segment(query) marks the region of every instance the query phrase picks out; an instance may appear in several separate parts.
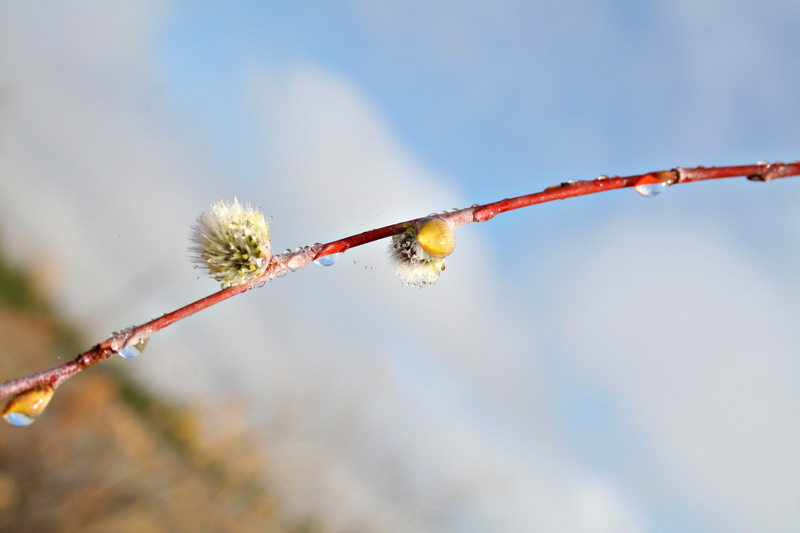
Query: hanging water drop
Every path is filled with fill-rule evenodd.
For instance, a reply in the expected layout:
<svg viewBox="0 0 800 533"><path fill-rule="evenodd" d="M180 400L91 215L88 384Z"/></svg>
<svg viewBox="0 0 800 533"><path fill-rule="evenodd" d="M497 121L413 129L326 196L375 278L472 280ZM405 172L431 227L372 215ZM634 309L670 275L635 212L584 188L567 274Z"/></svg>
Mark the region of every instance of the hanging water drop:
<svg viewBox="0 0 800 533"><path fill-rule="evenodd" d="M121 349L117 353L124 358L131 359L139 356L143 351L147 345L149 341L150 337L140 337L134 342L128 344Z"/></svg>
<svg viewBox="0 0 800 533"><path fill-rule="evenodd" d="M2 412L3 418L10 424L17 427L23 427L32 424L45 409L49 403L54 393L53 387L47 383L22 392L12 397L6 405Z"/></svg>
<svg viewBox="0 0 800 533"><path fill-rule="evenodd" d="M331 266L335 264L338 257L342 255L342 253L335 253L331 254L317 258L314 262L315 264L326 267Z"/></svg>
<svg viewBox="0 0 800 533"><path fill-rule="evenodd" d="M436 258L442 258L447 256L454 251L455 243L455 235L452 228L449 223L444 220L437 218L432 219L422 219L417 224L417 233L415 237L417 242L427 255Z"/></svg>
<svg viewBox="0 0 800 533"><path fill-rule="evenodd" d="M668 188L674 181L661 179L653 174L647 174L641 178L635 183L634 188L640 195L647 197L653 197L659 194Z"/></svg>

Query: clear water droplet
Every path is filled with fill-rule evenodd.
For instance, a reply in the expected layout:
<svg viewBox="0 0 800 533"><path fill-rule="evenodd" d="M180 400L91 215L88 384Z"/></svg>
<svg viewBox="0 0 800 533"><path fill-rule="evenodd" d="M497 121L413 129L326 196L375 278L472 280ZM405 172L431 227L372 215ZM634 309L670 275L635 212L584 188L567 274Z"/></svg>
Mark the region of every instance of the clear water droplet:
<svg viewBox="0 0 800 533"><path fill-rule="evenodd" d="M644 197L653 197L659 194L668 188L672 183L669 181L662 180L655 176L648 174L639 179L634 186L635 191Z"/></svg>
<svg viewBox="0 0 800 533"><path fill-rule="evenodd" d="M54 393L53 387L46 383L22 392L16 395L9 400L2 412L3 418L10 424L17 427L23 427L32 424L45 409L49 403Z"/></svg>
<svg viewBox="0 0 800 533"><path fill-rule="evenodd" d="M335 264L338 257L342 255L342 253L336 253L320 257L314 261L315 264L326 267L331 266Z"/></svg>
<svg viewBox="0 0 800 533"><path fill-rule="evenodd" d="M124 358L131 359L139 356L143 351L147 345L149 341L150 337L139 337L136 341L125 346L117 353Z"/></svg>

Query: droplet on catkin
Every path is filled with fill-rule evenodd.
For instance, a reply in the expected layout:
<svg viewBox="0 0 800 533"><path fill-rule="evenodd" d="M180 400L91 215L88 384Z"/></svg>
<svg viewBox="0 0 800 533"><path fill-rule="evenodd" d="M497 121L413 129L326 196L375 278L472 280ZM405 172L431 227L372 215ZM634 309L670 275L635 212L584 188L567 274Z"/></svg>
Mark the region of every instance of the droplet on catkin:
<svg viewBox="0 0 800 533"><path fill-rule="evenodd" d="M428 219L417 223L417 232L416 239L424 251L430 256L434 258L443 258L451 254L455 247L455 234L450 224L443 220L438 218Z"/></svg>

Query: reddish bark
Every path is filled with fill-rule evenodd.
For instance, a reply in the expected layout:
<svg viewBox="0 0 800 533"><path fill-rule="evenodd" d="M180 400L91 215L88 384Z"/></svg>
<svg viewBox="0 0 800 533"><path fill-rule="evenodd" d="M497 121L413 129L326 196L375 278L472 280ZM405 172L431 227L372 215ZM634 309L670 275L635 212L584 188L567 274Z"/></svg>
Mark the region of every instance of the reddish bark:
<svg viewBox="0 0 800 533"><path fill-rule="evenodd" d="M71 361L56 367L29 376L0 383L0 398L10 396L42 384L49 384L55 389L73 375L84 369L110 357L124 348L174 323L231 297L261 285L283 273L300 268L320 257L340 252L400 233L410 224L420 219L413 219L368 231L324 244L317 244L292 253L276 255L262 276L245 284L224 289L150 321L117 334L84 352ZM450 222L454 228L473 222L484 222L501 213L537 204L618 189L656 183L681 184L706 180L744 176L753 181L770 181L774 179L800 175L800 162L788 163L765 163L739 166L680 168L624 177L602 177L592 180L564 182L539 192L436 215Z"/></svg>

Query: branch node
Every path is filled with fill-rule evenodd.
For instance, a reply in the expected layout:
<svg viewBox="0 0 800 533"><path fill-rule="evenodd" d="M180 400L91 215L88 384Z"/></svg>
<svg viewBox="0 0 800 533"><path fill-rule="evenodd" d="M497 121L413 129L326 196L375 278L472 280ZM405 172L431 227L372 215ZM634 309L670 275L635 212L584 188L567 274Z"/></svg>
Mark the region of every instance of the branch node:
<svg viewBox="0 0 800 533"><path fill-rule="evenodd" d="M771 163L764 161L760 161L758 164L764 168L761 171L747 176L747 179L751 181L762 182L767 182L787 175L784 163L778 162Z"/></svg>

